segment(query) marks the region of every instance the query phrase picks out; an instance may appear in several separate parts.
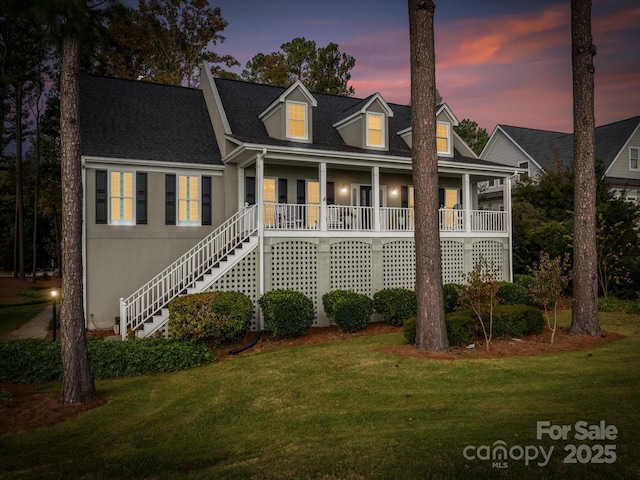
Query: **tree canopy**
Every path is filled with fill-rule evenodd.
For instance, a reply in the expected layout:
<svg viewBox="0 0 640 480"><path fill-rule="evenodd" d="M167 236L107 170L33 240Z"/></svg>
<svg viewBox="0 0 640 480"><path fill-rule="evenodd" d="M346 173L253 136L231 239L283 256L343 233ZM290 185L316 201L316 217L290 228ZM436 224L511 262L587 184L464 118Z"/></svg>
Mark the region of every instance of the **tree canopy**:
<svg viewBox="0 0 640 480"><path fill-rule="evenodd" d="M456 126L454 126L454 130L478 156L480 154L488 141L489 137L485 128L480 128L476 122L469 119L464 119Z"/></svg>
<svg viewBox="0 0 640 480"><path fill-rule="evenodd" d="M139 0L138 10L117 3L106 10L105 22L107 33L95 52L96 57L90 70L95 73L108 74L123 78L143 80L175 85L197 86L199 82L199 66L204 59L212 65L213 73L220 76L234 76L223 68L240 65L232 55L221 55L210 49L210 45L219 45L226 39L221 34L228 24L223 18L219 7L212 8L206 0Z"/></svg>
<svg viewBox="0 0 640 480"><path fill-rule="evenodd" d="M316 42L303 38L295 38L290 42L282 44L279 51L268 54L258 53L247 64L240 77L248 81L278 86L287 87L299 80L311 91L351 96L355 94L355 89L347 84L351 78L350 72L355 65L355 58L340 51L338 45L331 42L325 47L316 47Z"/></svg>

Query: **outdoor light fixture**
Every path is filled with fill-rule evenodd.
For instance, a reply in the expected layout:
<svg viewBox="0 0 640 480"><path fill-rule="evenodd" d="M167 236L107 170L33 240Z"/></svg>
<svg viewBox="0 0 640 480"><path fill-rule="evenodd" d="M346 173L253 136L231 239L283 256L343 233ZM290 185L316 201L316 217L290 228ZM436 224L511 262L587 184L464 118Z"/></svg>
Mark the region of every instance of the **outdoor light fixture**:
<svg viewBox="0 0 640 480"><path fill-rule="evenodd" d="M343 185L341 189L341 193L345 194L347 193L347 189L346 185Z"/></svg>
<svg viewBox="0 0 640 480"><path fill-rule="evenodd" d="M392 196L396 196L397 194L397 189L394 188L391 192Z"/></svg>
<svg viewBox="0 0 640 480"><path fill-rule="evenodd" d="M56 338L56 328L57 324L56 313L56 303L57 291L54 289L51 290L52 304L52 338L55 342Z"/></svg>

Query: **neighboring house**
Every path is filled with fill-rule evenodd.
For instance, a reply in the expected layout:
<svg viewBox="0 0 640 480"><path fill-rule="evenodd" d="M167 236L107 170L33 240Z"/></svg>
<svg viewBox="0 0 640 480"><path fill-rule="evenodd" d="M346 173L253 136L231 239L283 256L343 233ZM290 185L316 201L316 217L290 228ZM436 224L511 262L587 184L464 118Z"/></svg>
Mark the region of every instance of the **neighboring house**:
<svg viewBox="0 0 640 480"><path fill-rule="evenodd" d="M348 288L369 295L387 287L415 287L414 221L411 152L410 107L387 103L379 93L363 99L309 92L300 81L286 89L212 77L205 64L199 90L95 76L81 77L81 137L85 204L84 251L87 328L111 328L118 317L121 335L135 328L144 336L166 328L168 301L182 293L215 290L244 291L256 304L262 292L287 287L303 292L315 302L318 326L329 325L320 300L326 291ZM451 128L459 122L446 104L436 108L443 282L456 282L482 256L495 263L501 279L511 279L511 246L509 190L504 213L478 210L477 185L493 178L509 179L515 169L479 159ZM251 328L263 328L259 315Z"/></svg>
<svg viewBox="0 0 640 480"><path fill-rule="evenodd" d="M544 171L554 170L558 164L568 168L573 162L573 134L503 125L498 125L492 134L480 157L490 161L525 169L530 177L534 178ZM604 176L616 193L625 196L628 201L638 201L640 197L640 116L601 126L595 128L596 158L602 161L605 169ZM501 179L493 179L481 186L482 191L480 203L485 208L497 210L503 205L502 198L503 187Z"/></svg>

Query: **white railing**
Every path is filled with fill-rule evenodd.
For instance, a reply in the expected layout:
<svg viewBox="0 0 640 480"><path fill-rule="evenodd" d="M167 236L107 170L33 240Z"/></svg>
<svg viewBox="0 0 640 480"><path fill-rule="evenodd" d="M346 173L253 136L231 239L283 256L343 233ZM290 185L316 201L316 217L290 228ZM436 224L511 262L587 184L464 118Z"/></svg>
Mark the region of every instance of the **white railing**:
<svg viewBox="0 0 640 480"><path fill-rule="evenodd" d="M290 231L319 230L321 224L320 219L321 209L319 204L290 204L266 203L263 210L265 230L286 230ZM478 210L469 210L469 220L467 225L467 212L461 209L440 208L439 213L440 232L506 232L506 212ZM326 210L326 225L327 231L373 231L375 227L374 221L375 209L371 207L336 205L327 205ZM415 223L415 214L413 208L379 207L379 214L380 232L413 232Z"/></svg>
<svg viewBox="0 0 640 480"><path fill-rule="evenodd" d="M507 221L506 212L501 211L477 210L473 210L470 212L471 220L471 232L507 232Z"/></svg>
<svg viewBox="0 0 640 480"><path fill-rule="evenodd" d="M181 294L248 238L257 233L257 207L253 205L243 208L142 287L126 299L120 298L120 333L125 340L128 331L136 329L167 305L169 301Z"/></svg>

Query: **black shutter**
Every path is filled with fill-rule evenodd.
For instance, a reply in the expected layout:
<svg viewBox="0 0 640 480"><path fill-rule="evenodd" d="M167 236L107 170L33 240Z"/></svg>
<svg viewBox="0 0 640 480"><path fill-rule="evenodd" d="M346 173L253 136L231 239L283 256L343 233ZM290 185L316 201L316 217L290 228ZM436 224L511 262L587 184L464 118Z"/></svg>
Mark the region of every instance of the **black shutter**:
<svg viewBox="0 0 640 480"><path fill-rule="evenodd" d="M334 205L335 203L335 189L334 182L327 182L326 187L326 201L327 205Z"/></svg>
<svg viewBox="0 0 640 480"><path fill-rule="evenodd" d="M288 203L287 186L287 179L278 179L278 203Z"/></svg>
<svg viewBox="0 0 640 480"><path fill-rule="evenodd" d="M202 176L202 225L212 225L212 201L211 197L212 193L211 191L212 179L210 176Z"/></svg>
<svg viewBox="0 0 640 480"><path fill-rule="evenodd" d="M298 204L302 204L306 203L306 184L305 180L297 180L297 202Z"/></svg>
<svg viewBox="0 0 640 480"><path fill-rule="evenodd" d="M136 224L140 224L147 225L147 173L143 172L136 172Z"/></svg>
<svg viewBox="0 0 640 480"><path fill-rule="evenodd" d="M245 182L246 198L246 202L250 205L256 204L256 184L255 177L246 177Z"/></svg>
<svg viewBox="0 0 640 480"><path fill-rule="evenodd" d="M409 201L408 197L409 193L409 187L407 186L402 186L401 189L401 208L408 208L409 206Z"/></svg>
<svg viewBox="0 0 640 480"><path fill-rule="evenodd" d="M438 189L439 199L439 205L441 208L444 207L445 203L445 193L444 188L440 188Z"/></svg>
<svg viewBox="0 0 640 480"><path fill-rule="evenodd" d="M172 174L167 174L165 177L165 225L176 225L176 175Z"/></svg>
<svg viewBox="0 0 640 480"><path fill-rule="evenodd" d="M96 224L107 224L107 175L107 170L96 170L96 203L95 220Z"/></svg>

